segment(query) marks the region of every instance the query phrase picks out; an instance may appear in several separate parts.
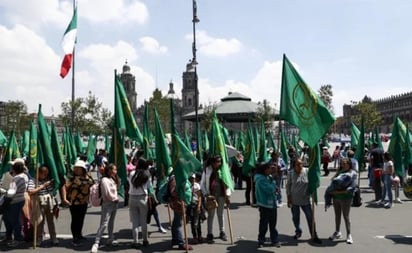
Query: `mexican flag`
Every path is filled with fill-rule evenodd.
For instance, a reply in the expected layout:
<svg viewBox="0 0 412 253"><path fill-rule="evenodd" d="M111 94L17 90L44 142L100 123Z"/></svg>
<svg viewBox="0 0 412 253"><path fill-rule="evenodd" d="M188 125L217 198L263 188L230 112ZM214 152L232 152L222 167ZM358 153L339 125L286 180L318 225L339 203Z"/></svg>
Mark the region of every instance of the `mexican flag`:
<svg viewBox="0 0 412 253"><path fill-rule="evenodd" d="M75 7L73 15L71 21L66 30L63 37L62 43L62 47L65 54L62 63L61 67L60 76L63 78L67 75L72 65L73 57L73 53L76 40L77 28L77 7Z"/></svg>

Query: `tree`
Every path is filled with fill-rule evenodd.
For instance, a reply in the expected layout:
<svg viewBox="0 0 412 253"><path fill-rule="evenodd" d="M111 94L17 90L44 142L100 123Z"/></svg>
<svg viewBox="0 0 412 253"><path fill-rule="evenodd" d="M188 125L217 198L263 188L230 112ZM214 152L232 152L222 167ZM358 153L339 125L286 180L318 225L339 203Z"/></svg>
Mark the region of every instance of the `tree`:
<svg viewBox="0 0 412 253"><path fill-rule="evenodd" d="M259 106L257 112L257 120L258 122L263 121L265 126L265 129L272 129L274 120L275 120L275 108L271 107L267 100L265 99L264 98L263 103L259 102L258 105Z"/></svg>
<svg viewBox="0 0 412 253"><path fill-rule="evenodd" d="M354 112L352 118L351 116L351 121L355 123L358 126L362 125L361 124L361 118L363 117L364 119L365 131L370 131L381 124L382 123L382 119L381 115L377 110L376 105L371 102L371 99L366 96L365 96L362 102L356 102L352 101L353 108Z"/></svg>
<svg viewBox="0 0 412 253"><path fill-rule="evenodd" d="M5 106L4 111L4 115L2 124L4 128L3 130L5 135L8 136L14 128L16 135L16 139L20 139L22 135L25 130L29 129L30 117L27 112L27 108L26 104L22 101L17 100L15 101L8 101Z"/></svg>
<svg viewBox="0 0 412 253"><path fill-rule="evenodd" d="M74 118L74 122L73 131L78 131L84 135L95 134L99 135L110 131L110 126L113 120L111 112L107 109L103 107L102 103L98 101L98 98L89 91L88 96L84 98L76 98L74 102L62 102L61 104L62 114L58 116L62 121L64 125L69 126L71 125L71 113L73 108L75 112Z"/></svg>
<svg viewBox="0 0 412 253"><path fill-rule="evenodd" d="M154 109L156 108L160 121L161 119L162 129L163 129L165 133L167 133L171 132L171 127L170 123L171 119L170 114L170 103L169 98L163 96L162 91L157 88L153 91L152 96L149 100L149 110L150 108L149 117L149 123L150 129L154 129L154 118L155 120Z"/></svg>
<svg viewBox="0 0 412 253"><path fill-rule="evenodd" d="M210 130L212 126L213 116L214 118L214 112L215 112L217 107L217 103L216 102L214 103L209 102L209 105L205 106L203 109L203 115L199 125L200 129Z"/></svg>
<svg viewBox="0 0 412 253"><path fill-rule="evenodd" d="M334 113L334 109L332 103L333 92L332 89L332 85L328 84L324 85L322 85L318 91L318 94L320 98L324 103L327 108L333 113Z"/></svg>

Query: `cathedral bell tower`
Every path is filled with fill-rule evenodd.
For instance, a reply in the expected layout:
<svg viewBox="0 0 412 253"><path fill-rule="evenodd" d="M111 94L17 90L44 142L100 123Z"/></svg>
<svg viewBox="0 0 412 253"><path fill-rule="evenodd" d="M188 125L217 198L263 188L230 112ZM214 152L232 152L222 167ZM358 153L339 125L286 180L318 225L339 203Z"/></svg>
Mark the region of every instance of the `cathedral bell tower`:
<svg viewBox="0 0 412 253"><path fill-rule="evenodd" d="M119 76L120 79L123 84L127 97L131 110L134 114L137 112L137 100L136 102L137 97L137 93L135 89L135 76L131 74L130 70L130 66L128 65L127 60L123 66L122 72Z"/></svg>
<svg viewBox="0 0 412 253"><path fill-rule="evenodd" d="M183 74L182 79L183 79L182 98L182 110L184 114L189 113L195 111L196 106L199 106L195 104L198 103L199 92L197 92L197 99L196 96L196 78L197 78L195 70L193 65L191 61L189 61L189 62L186 66L186 70Z"/></svg>

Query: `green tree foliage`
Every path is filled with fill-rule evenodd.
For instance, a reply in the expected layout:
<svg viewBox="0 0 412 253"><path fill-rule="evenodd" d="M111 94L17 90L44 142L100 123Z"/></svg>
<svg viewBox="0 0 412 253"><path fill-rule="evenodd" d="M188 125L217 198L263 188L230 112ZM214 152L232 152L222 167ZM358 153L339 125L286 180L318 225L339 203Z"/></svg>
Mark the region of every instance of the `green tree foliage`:
<svg viewBox="0 0 412 253"><path fill-rule="evenodd" d="M168 98L164 96L163 95L161 91L157 88L153 91L152 96L149 100L149 110L150 108L149 117L149 123L150 129L154 129L155 118L154 109L156 109L158 113L158 115L161 121L161 126L165 133L170 133L171 131L170 120L171 122L170 111L170 102Z"/></svg>
<svg viewBox="0 0 412 253"><path fill-rule="evenodd" d="M324 103L330 112L334 113L334 109L332 103L333 93L331 84L327 84L321 86L318 91L318 94L320 98Z"/></svg>
<svg viewBox="0 0 412 253"><path fill-rule="evenodd" d="M271 107L267 100L265 99L264 98L263 102L258 102L257 119L256 119L259 123L259 121L263 121L264 123L265 129L272 129L274 120L275 120L275 108Z"/></svg>
<svg viewBox="0 0 412 253"><path fill-rule="evenodd" d="M22 101L17 100L15 101L8 101L5 106L4 111L4 116L2 120L2 130L6 136L10 136L9 135L14 128L16 137L19 141L25 130L29 129L30 122L31 118L27 112L27 108L26 104Z"/></svg>
<svg viewBox="0 0 412 253"><path fill-rule="evenodd" d="M358 126L362 125L361 124L361 119L363 116L364 120L365 132L370 131L372 131L375 127L380 126L382 122L382 118L380 113L377 110L376 105L371 102L371 99L365 96L365 98L361 101L363 102L356 102L352 101L352 104L354 112L352 118L351 116L351 121L357 125Z"/></svg>
<svg viewBox="0 0 412 253"><path fill-rule="evenodd" d="M217 107L217 103L209 103L209 105L205 106L203 109L203 114L201 120L199 118L200 124L199 123L200 129L204 129L208 131L211 129L212 125L213 117L214 117L214 113Z"/></svg>
<svg viewBox="0 0 412 253"><path fill-rule="evenodd" d="M58 116L62 121L64 125L71 126L71 113L73 108L75 112L74 118L74 122L73 131L76 132L78 131L84 135L95 134L104 134L105 132L109 132L113 119L111 112L108 109L104 108L102 104L94 94L89 90L88 96L84 98L80 97L76 98L74 102L62 102L61 105L62 114Z"/></svg>

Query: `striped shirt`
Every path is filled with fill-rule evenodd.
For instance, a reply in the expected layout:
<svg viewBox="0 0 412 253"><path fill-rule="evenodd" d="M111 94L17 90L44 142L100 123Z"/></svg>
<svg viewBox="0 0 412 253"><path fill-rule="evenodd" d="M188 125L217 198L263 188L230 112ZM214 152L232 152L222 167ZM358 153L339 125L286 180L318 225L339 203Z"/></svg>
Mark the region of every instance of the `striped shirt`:
<svg viewBox="0 0 412 253"><path fill-rule="evenodd" d="M53 189L53 184L49 184L48 186L39 190L37 194L40 196L52 193ZM34 190L36 189L35 180L36 179L30 179L28 183L28 190ZM46 183L49 180L44 180L42 181L38 181L37 186L38 187L39 187Z"/></svg>
<svg viewBox="0 0 412 253"><path fill-rule="evenodd" d="M16 194L14 195L10 204L13 204L25 201L25 197L24 195L27 189L28 182L29 180L28 176L24 173L21 173L13 177L13 181L16 185Z"/></svg>

